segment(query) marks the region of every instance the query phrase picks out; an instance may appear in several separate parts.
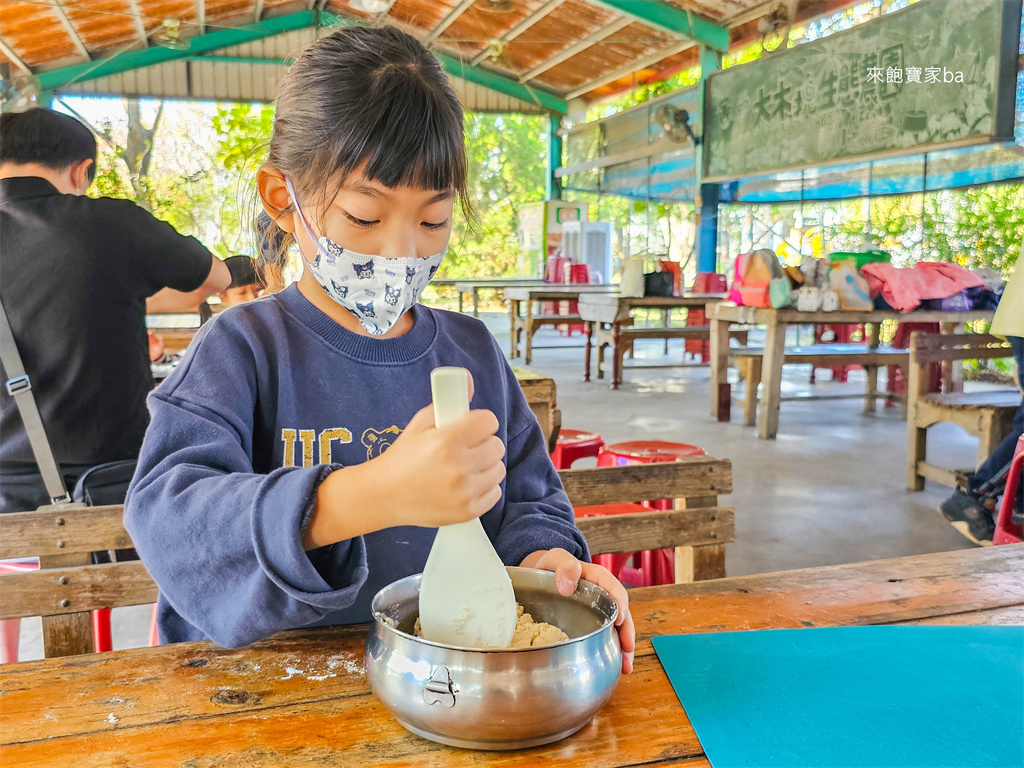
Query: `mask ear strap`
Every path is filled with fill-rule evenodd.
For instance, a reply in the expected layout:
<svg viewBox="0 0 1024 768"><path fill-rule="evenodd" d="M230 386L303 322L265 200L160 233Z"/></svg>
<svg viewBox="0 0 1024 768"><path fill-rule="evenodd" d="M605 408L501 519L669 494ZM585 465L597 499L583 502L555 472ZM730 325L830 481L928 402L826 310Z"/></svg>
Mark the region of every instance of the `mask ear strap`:
<svg viewBox="0 0 1024 768"><path fill-rule="evenodd" d="M328 254L318 238L313 231L304 214L299 204L292 184L289 178L285 177L286 186L291 200L296 209L300 220L309 237L322 256L330 258Z"/></svg>

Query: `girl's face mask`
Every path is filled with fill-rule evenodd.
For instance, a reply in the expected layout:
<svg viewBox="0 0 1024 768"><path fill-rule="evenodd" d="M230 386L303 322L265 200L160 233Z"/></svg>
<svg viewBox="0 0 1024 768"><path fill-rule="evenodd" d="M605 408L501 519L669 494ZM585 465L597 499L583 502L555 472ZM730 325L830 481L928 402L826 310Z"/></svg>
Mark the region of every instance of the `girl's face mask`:
<svg viewBox="0 0 1024 768"><path fill-rule="evenodd" d="M427 258L388 258L372 255L358 254L345 249L325 236L317 238L300 208L291 181L286 178L286 185L301 222L309 237L317 246L316 256L311 262L303 256L305 265L328 295L357 318L365 330L374 335L384 335L417 302L442 261L446 251Z"/></svg>

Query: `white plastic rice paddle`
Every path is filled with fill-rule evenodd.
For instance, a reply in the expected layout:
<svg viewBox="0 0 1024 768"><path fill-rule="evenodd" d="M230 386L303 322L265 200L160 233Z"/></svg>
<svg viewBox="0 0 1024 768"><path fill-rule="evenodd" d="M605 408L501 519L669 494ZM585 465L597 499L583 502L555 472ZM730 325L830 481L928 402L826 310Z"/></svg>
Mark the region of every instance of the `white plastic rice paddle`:
<svg viewBox="0 0 1024 768"><path fill-rule="evenodd" d="M474 648L509 647L517 620L516 601L511 581L505 568L488 538L478 518L469 521L440 527L428 557L422 577L419 600L420 616L423 638L443 644ZM441 427L469 411L469 378L465 368L440 367L432 370L431 383L436 426Z"/></svg>

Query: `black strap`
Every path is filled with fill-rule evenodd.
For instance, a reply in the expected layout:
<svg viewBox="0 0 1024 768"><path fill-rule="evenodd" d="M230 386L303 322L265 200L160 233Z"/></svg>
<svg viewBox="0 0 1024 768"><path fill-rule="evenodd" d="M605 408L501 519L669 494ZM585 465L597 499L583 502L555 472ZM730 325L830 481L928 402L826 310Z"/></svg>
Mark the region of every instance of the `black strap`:
<svg viewBox="0 0 1024 768"><path fill-rule="evenodd" d="M69 503L70 499L59 468L52 451L32 390L31 380L26 372L2 301L0 301L0 358L7 374L6 391L13 397L29 439L31 448L43 479L45 486L53 504Z"/></svg>

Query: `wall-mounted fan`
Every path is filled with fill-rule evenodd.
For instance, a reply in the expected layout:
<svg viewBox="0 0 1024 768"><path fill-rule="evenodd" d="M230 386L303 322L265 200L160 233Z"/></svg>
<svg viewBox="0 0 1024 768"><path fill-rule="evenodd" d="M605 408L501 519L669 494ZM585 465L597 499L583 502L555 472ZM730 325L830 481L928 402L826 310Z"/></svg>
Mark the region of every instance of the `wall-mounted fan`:
<svg viewBox="0 0 1024 768"><path fill-rule="evenodd" d="M696 147L700 142L700 138L696 136L689 122L689 112L684 109L677 109L669 104L663 104L655 111L655 120L661 126L664 135L672 141L678 143L688 143Z"/></svg>

